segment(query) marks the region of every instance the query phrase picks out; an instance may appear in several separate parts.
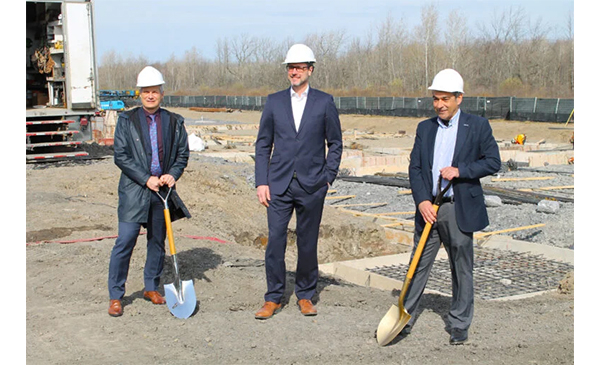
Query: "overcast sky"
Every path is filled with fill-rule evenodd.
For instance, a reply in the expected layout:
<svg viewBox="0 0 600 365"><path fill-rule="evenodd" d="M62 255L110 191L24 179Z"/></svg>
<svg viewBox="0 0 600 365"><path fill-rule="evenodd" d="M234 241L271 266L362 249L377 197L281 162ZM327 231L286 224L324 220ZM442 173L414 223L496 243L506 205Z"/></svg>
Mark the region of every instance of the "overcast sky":
<svg viewBox="0 0 600 365"><path fill-rule="evenodd" d="M540 20L551 30L550 36L563 36L566 32L569 15L574 15L574 0L460 0L427 2L423 1L391 0L299 0L295 1L253 0L208 1L204 0L95 0L95 6L97 55L100 63L106 51L114 51L123 57L143 55L151 61L165 61L172 55L178 57L195 47L204 58L213 59L218 38L231 39L242 34L280 41L291 39L296 42L302 41L307 34L343 30L350 38L363 37L382 22L389 15L397 21L402 20L408 29L412 30L421 21L421 11L424 5L435 4L438 10L440 27L451 10L457 10L467 18L469 26L476 32L478 24L490 23L494 13L498 14L511 8L524 10L529 20L533 22Z"/></svg>

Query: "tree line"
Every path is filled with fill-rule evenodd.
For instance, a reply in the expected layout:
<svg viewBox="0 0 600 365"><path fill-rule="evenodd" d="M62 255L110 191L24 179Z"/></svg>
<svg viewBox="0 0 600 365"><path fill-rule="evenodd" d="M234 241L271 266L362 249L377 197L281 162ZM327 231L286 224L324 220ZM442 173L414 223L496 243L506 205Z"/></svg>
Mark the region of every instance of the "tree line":
<svg viewBox="0 0 600 365"><path fill-rule="evenodd" d="M478 23L476 31L468 29L465 15L455 9L442 19L433 4L422 7L420 24L410 29L400 20L389 16L362 37L350 37L343 29L309 34L299 40L287 39L280 41L243 34L230 38L219 38L215 44L216 54L215 59L206 59L194 46L179 57L172 55L166 62L150 63L145 56L123 58L112 50L104 54L98 68L100 89L132 89L137 73L149 63L162 71L167 81L166 92L173 95L265 95L289 86L282 62L289 47L296 42L306 43L314 52L317 61L310 85L338 96L424 96L433 77L439 70L450 67L460 72L465 80L465 91L468 96L501 96L559 98L574 98L574 39L572 14L565 14L565 25L546 25L541 18L534 21L519 7L511 7L501 12L495 12L488 21Z"/></svg>

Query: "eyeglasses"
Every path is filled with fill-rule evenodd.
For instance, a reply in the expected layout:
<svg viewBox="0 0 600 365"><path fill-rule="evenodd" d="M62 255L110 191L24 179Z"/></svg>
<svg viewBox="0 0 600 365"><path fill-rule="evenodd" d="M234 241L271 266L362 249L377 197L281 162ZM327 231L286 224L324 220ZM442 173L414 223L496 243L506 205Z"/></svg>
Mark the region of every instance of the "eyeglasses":
<svg viewBox="0 0 600 365"><path fill-rule="evenodd" d="M289 73L290 72L294 71L301 72L305 72L310 67L306 66L299 66L287 65L286 67Z"/></svg>

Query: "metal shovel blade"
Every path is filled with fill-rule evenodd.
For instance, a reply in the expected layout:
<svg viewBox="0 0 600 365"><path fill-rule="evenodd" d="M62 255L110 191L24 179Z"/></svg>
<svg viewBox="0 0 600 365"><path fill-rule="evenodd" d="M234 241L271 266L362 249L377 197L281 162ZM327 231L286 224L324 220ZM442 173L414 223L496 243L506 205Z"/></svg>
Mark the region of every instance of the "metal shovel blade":
<svg viewBox="0 0 600 365"><path fill-rule="evenodd" d="M166 303L170 311L175 317L185 319L191 316L195 310L197 302L194 286L192 280L181 281L181 291L177 290L174 284L164 284Z"/></svg>
<svg viewBox="0 0 600 365"><path fill-rule="evenodd" d="M377 331L377 341L380 346L385 346L395 338L399 334L409 321L411 319L411 315L403 308L400 309L397 305L392 305L380 322Z"/></svg>

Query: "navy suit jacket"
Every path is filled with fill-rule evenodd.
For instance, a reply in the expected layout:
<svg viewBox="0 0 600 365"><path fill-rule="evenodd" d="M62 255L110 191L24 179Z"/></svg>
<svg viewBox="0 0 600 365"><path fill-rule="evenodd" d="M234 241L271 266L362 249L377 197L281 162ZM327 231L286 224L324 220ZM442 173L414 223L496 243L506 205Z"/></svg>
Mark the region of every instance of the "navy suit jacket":
<svg viewBox="0 0 600 365"><path fill-rule="evenodd" d="M291 93L289 88L268 96L261 118L259 130L255 146L255 178L256 186L263 185L268 185L272 194L280 195L284 193L288 187L295 171L300 185L311 194L328 183L332 184L337 176L342 152L342 136L339 115L332 96L314 88L310 88L298 132L296 132L291 103Z"/></svg>
<svg viewBox="0 0 600 365"><path fill-rule="evenodd" d="M456 145L451 166L459 168L459 177L453 180L453 187L457 222L460 230L464 232L473 232L481 230L489 224L482 188L479 179L485 176L496 173L501 167L501 163L498 146L493 135L489 121L485 118L461 112L458 124ZM426 224L418 208L418 204L426 200L432 201L432 193L433 183L432 172L434 148L438 125L437 116L419 123L413 149L410 156L409 175L412 194L417 206L415 228L421 232Z"/></svg>

